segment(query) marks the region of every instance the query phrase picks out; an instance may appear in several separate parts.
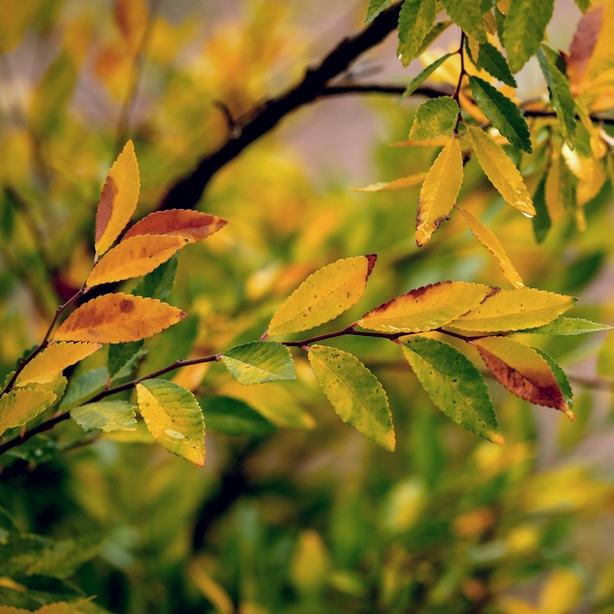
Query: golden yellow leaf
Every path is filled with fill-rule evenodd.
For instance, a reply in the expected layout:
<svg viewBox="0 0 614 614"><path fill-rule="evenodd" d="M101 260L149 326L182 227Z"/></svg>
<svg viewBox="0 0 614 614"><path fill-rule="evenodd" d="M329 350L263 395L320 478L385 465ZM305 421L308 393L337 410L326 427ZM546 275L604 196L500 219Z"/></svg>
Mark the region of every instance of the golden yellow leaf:
<svg viewBox="0 0 614 614"><path fill-rule="evenodd" d="M523 281L505 251L502 245L494 233L476 217L467 210L458 207L465 219L471 231L481 244L495 257L501 268L506 279L513 285L518 288L524 287Z"/></svg>
<svg viewBox="0 0 614 614"><path fill-rule="evenodd" d="M185 238L193 242L202 240L221 229L227 222L223 219L216 216L193 210L174 209L152 213L136 223L125 233L123 240L139 235L171 235Z"/></svg>
<svg viewBox="0 0 614 614"><path fill-rule="evenodd" d="M135 210L139 198L140 185L138 165L132 141L129 140L112 166L106 179L98 205L96 214L95 247L97 254L101 255L107 251L120 234L127 224Z"/></svg>
<svg viewBox="0 0 614 614"><path fill-rule="evenodd" d="M123 240L117 245L106 253L95 265L86 280L86 286L91 287L106 283L115 282L141 276L150 272L169 259L178 251L191 241L187 238L179 236L167 235L138 235Z"/></svg>
<svg viewBox="0 0 614 614"><path fill-rule="evenodd" d="M56 400L56 395L54 392L38 388L15 388L0 397L0 436L8 429L23 426L40 414Z"/></svg>
<svg viewBox="0 0 614 614"><path fill-rule="evenodd" d="M527 189L521 174L502 148L487 134L481 129L471 126L467 126L467 133L480 165L490 181L499 192L506 202L515 207L528 217L534 217L536 213L531 197Z"/></svg>
<svg viewBox="0 0 614 614"><path fill-rule="evenodd" d="M392 333L401 332L423 332L435 329L452 321L467 312L477 307L493 289L489 286L457 281L445 281L415 289L391 300L370 311L359 320L358 325L369 330Z"/></svg>
<svg viewBox="0 0 614 614"><path fill-rule="evenodd" d="M372 184L362 188L350 188L355 191L368 192L374 192L397 189L415 186L421 184L426 177L427 173L418 173L413 175L396 179L389 182L380 182Z"/></svg>
<svg viewBox="0 0 614 614"><path fill-rule="evenodd" d="M118 343L135 341L152 336L185 318L186 314L179 309L158 300L119 293L105 295L92 299L78 308L63 322L54 335L55 340L88 341L103 343Z"/></svg>
<svg viewBox="0 0 614 614"><path fill-rule="evenodd" d="M581 576L579 571L571 568L559 568L551 571L543 586L539 600L539 611L550 614L567 614L577 609L582 601L586 593L586 581Z"/></svg>
<svg viewBox="0 0 614 614"><path fill-rule="evenodd" d="M453 138L442 150L429 171L421 189L416 219L416 243L420 247L426 244L440 224L447 217L455 203L461 188L464 172L460 145L457 139Z"/></svg>
<svg viewBox="0 0 614 614"><path fill-rule="evenodd" d="M32 361L27 364L15 380L15 386L21 386L33 383L48 383L53 381L65 368L78 362L95 352L103 346L99 343L63 343L52 343L35 357Z"/></svg>
<svg viewBox="0 0 614 614"><path fill-rule="evenodd" d="M449 143L452 137L446 135L430 139L425 139L420 141L412 140L408 140L404 141L394 142L389 145L392 147L414 147L418 146L423 147L443 147Z"/></svg>

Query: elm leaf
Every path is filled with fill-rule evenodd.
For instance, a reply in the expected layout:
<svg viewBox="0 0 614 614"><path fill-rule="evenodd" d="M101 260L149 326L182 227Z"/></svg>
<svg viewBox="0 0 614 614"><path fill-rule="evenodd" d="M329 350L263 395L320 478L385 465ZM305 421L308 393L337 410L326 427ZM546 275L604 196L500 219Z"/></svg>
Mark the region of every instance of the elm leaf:
<svg viewBox="0 0 614 614"><path fill-rule="evenodd" d="M287 347L278 343L263 341L257 341L244 344L227 350L220 358L229 371L238 382L245 385L280 380L295 380L296 376L293 360Z"/></svg>

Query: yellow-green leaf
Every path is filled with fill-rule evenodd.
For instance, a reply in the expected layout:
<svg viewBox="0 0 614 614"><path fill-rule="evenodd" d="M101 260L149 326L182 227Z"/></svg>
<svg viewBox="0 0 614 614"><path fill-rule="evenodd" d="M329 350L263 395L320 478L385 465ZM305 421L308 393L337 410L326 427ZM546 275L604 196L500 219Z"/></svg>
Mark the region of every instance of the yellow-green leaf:
<svg viewBox="0 0 614 614"><path fill-rule="evenodd" d="M1 396L0 399L0 436L9 429L23 426L35 418L56 400L56 394L52 391L35 388L16 388Z"/></svg>
<svg viewBox="0 0 614 614"><path fill-rule="evenodd" d="M354 356L338 349L320 345L312 345L308 357L316 378L339 416L344 422L353 426L364 435L388 450L395 450L395 437L391 414L386 393L377 378Z"/></svg>
<svg viewBox="0 0 614 614"><path fill-rule="evenodd" d="M137 427L137 422L135 416L135 406L131 403L127 401L118 400L116 401L103 401L86 404L71 410L70 414L72 419L80 425L86 431L97 429L107 432L124 431L134 431Z"/></svg>
<svg viewBox="0 0 614 614"><path fill-rule="evenodd" d="M420 191L420 196L416 219L416 243L420 247L426 244L440 224L449 214L456 201L462 184L464 172L460 145L457 139L452 139L442 150L429 171Z"/></svg>
<svg viewBox="0 0 614 614"><path fill-rule="evenodd" d="M63 322L54 335L55 340L82 341L89 341L101 343L120 343L138 340L152 336L185 318L186 314L179 309L158 300L119 293L114 293L101 296L91 300L79 307Z"/></svg>
<svg viewBox="0 0 614 614"><path fill-rule="evenodd" d="M508 256L499 240L493 232L476 217L467 210L458 207L465 219L472 233L485 248L494 256L501 268L506 279L514 286L518 288L525 287L522 279Z"/></svg>
<svg viewBox="0 0 614 614"><path fill-rule="evenodd" d="M196 465L203 466L205 461L205 424L201 408L193 394L188 390L168 380L156 379L150 379L136 385L137 391L138 409L154 439L169 451L188 460Z"/></svg>
<svg viewBox="0 0 614 614"><path fill-rule="evenodd" d="M139 235L170 235L183 237L191 241L200 241L213 234L225 226L227 221L219 217L199 211L178 209L160 211L149 214L129 228L125 234L122 240Z"/></svg>
<svg viewBox="0 0 614 614"><path fill-rule="evenodd" d="M278 343L258 341L244 344L230 349L221 356L221 360L236 380L245 385L280 380L292 380L296 378L294 363L287 347Z"/></svg>
<svg viewBox="0 0 614 614"><path fill-rule="evenodd" d="M466 331L478 331L487 332L519 330L541 326L553 321L566 311L572 307L576 298L531 288L519 288L517 289L500 291L490 296L477 308L452 322L451 327Z"/></svg>
<svg viewBox="0 0 614 614"><path fill-rule="evenodd" d="M376 260L375 254L341 259L316 271L301 284L275 313L269 325L269 335L273 336L307 330L320 325L333 319L354 305L362 296L365 290L367 281Z"/></svg>
<svg viewBox="0 0 614 614"><path fill-rule="evenodd" d="M446 281L422 287L403 294L375 308L363 316L358 325L369 330L392 333L403 332L424 332L438 328L450 322L479 305L493 289L487 285L469 283L457 281Z"/></svg>
<svg viewBox="0 0 614 614"><path fill-rule="evenodd" d="M93 268L86 280L86 286L91 287L106 283L116 282L145 275L156 269L159 265L168 260L178 251L190 242L186 237L168 235L138 235L123 240L104 255Z"/></svg>
<svg viewBox="0 0 614 614"><path fill-rule="evenodd" d="M428 100L423 103L418 107L409 135L409 139L414 140L423 140L435 138L445 134L451 134L457 122L460 111L458 104L452 97L447 96L443 96Z"/></svg>
<svg viewBox="0 0 614 614"><path fill-rule="evenodd" d="M452 0L442 0L443 5L451 19L465 32L477 40L482 41L486 41L486 34L480 1Z"/></svg>
<svg viewBox="0 0 614 614"><path fill-rule="evenodd" d="M101 343L52 343L27 364L15 380L15 386L21 386L33 383L45 383L52 382L66 368L82 360L102 347Z"/></svg>
<svg viewBox="0 0 614 614"><path fill-rule="evenodd" d="M488 135L480 129L472 126L467 126L467 133L480 165L490 181L499 192L506 202L518 209L528 217L534 217L536 213L532 201L521 174L502 148Z"/></svg>
<svg viewBox="0 0 614 614"><path fill-rule="evenodd" d="M399 15L398 32L399 43L397 53L402 62L403 66L408 66L417 55L424 40L433 26L437 11L436 0L406 0L403 4Z"/></svg>
<svg viewBox="0 0 614 614"><path fill-rule="evenodd" d="M138 200L140 188L139 171L133 143L129 140L112 166L106 179L98 205L96 215L95 242L96 254L101 255L108 250L126 226L135 210Z"/></svg>
<svg viewBox="0 0 614 614"><path fill-rule="evenodd" d="M396 179L389 182L378 182L362 188L351 188L356 191L367 192L374 192L397 189L416 186L422 183L426 177L426 173L418 173L413 175Z"/></svg>

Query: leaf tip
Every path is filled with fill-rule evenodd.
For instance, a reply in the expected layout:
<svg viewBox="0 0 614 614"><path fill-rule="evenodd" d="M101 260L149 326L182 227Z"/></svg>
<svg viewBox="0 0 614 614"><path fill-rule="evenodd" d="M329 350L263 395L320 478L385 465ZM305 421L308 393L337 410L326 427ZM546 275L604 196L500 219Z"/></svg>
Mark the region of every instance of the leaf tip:
<svg viewBox="0 0 614 614"><path fill-rule="evenodd" d="M493 443L501 446L505 445L505 439L503 435L499 433L490 433L488 439Z"/></svg>
<svg viewBox="0 0 614 614"><path fill-rule="evenodd" d="M562 411L572 422L575 422L575 414L572 408L569 407L567 403L565 403L565 406Z"/></svg>

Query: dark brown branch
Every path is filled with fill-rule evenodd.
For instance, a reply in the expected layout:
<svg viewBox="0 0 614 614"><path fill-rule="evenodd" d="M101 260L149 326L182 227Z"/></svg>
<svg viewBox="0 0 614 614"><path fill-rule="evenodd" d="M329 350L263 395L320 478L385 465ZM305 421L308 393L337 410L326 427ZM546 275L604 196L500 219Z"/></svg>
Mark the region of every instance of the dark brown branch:
<svg viewBox="0 0 614 614"><path fill-rule="evenodd" d="M275 127L284 117L300 107L317 99L326 88L329 81L345 72L358 57L369 49L383 41L386 36L397 27L400 4L395 4L383 12L359 33L344 39L324 57L318 65L307 70L302 80L281 95L266 101L254 110L249 119L241 127L240 133L234 138L230 138L216 151L203 157L195 169L179 180L169 191L160 205L158 209L187 208L194 208L200 199L205 188L216 172L242 152L245 148Z"/></svg>

